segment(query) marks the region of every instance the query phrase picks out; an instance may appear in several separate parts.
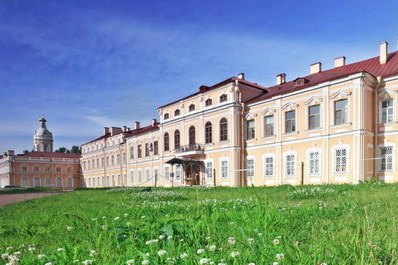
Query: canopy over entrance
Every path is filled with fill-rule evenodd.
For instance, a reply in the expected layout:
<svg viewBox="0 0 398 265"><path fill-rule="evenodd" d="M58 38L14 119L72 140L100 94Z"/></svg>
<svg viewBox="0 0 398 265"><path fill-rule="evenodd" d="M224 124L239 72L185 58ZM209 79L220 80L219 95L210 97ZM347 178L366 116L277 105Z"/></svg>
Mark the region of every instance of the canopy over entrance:
<svg viewBox="0 0 398 265"><path fill-rule="evenodd" d="M179 164L185 166L183 165L195 164L202 165L203 163L203 161L196 160L192 159L178 158L173 158L166 162L167 163L172 165L177 164Z"/></svg>
<svg viewBox="0 0 398 265"><path fill-rule="evenodd" d="M200 185L201 181L200 180L200 172L201 168L204 168L204 162L202 161L192 159L180 158L174 158L166 162L167 163L172 165L172 166L176 164L181 166L183 169L185 177L184 176L183 182L187 185Z"/></svg>

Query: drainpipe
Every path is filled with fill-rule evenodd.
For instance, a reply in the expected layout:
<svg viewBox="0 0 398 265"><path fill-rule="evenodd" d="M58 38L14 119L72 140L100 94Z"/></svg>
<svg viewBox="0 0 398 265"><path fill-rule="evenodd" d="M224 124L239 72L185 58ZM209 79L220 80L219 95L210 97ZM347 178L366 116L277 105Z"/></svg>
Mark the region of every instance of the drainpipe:
<svg viewBox="0 0 398 265"><path fill-rule="evenodd" d="M375 103L374 105L376 109L375 113L377 114L375 118L374 138L373 155L375 159L374 158L373 165L373 174L376 179L377 176L377 168L378 160L376 159L377 157L378 152L377 148L378 144L378 135L377 137L378 131L378 123L380 112L379 114L378 97L378 90L381 84L382 80L381 76L378 76L377 79L377 83L378 81L375 91L375 97L374 99Z"/></svg>
<svg viewBox="0 0 398 265"><path fill-rule="evenodd" d="M244 120L245 104L246 103L242 102L242 96L240 92L239 94L239 98L238 98L241 105L241 127L240 125L241 131L240 135L241 139L241 155L240 168L242 169L244 168L245 158L245 147L244 128ZM240 175L240 185L245 186L247 185L247 183L244 176L246 174L242 173L244 174L241 173L245 171L238 171ZM238 80L235 80L235 85L238 89Z"/></svg>

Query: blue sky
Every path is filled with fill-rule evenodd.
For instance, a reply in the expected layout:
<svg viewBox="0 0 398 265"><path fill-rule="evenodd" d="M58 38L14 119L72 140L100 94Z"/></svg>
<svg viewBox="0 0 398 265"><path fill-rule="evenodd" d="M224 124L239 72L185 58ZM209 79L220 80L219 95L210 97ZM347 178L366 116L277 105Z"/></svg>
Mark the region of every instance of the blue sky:
<svg viewBox="0 0 398 265"><path fill-rule="evenodd" d="M288 80L308 74L310 63L321 61L324 69L332 67L334 58L345 55L348 63L378 55L378 44L383 41L390 42L390 51L396 50L398 35L398 1L267 1L204 1L153 1L149 0L119 1L72 1L0 0L0 152L13 148L18 152L32 148L32 133L37 128L40 115L44 113L55 139L55 147L79 145L101 135L103 126L131 126L136 119L147 125L152 118L157 118L157 107L196 91L200 85L211 85L242 72L246 74L247 79L265 86L273 85L277 74L285 72Z"/></svg>

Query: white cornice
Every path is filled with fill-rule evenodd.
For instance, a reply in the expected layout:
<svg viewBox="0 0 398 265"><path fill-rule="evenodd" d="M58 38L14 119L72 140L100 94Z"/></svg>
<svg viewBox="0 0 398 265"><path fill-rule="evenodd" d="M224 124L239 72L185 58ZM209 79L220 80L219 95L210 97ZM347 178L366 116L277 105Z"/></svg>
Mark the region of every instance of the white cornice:
<svg viewBox="0 0 398 265"><path fill-rule="evenodd" d="M305 100L305 105L313 105L321 103L323 100L322 98L314 97L314 96L312 97L306 101Z"/></svg>
<svg viewBox="0 0 398 265"><path fill-rule="evenodd" d="M335 99L335 98L339 99L346 98L350 95L351 95L351 92L347 92L340 90L338 91L329 98L331 99Z"/></svg>

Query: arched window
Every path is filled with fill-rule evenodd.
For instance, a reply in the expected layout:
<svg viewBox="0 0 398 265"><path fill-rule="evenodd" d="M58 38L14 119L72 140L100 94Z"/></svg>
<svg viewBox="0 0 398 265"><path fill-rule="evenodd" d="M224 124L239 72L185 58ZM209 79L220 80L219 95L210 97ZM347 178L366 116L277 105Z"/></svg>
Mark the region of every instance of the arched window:
<svg viewBox="0 0 398 265"><path fill-rule="evenodd" d="M227 94L224 94L220 96L220 103L227 101Z"/></svg>
<svg viewBox="0 0 398 265"><path fill-rule="evenodd" d="M169 151L169 135L170 134L166 133L164 135L164 151Z"/></svg>
<svg viewBox="0 0 398 265"><path fill-rule="evenodd" d="M29 181L27 177L22 177L21 182L21 186L24 187L28 187L29 185Z"/></svg>
<svg viewBox="0 0 398 265"><path fill-rule="evenodd" d="M212 104L212 100L213 99L209 98L205 101L205 106L211 106Z"/></svg>
<svg viewBox="0 0 398 265"><path fill-rule="evenodd" d="M165 120L169 119L169 115L170 114L166 113L164 115L164 120Z"/></svg>
<svg viewBox="0 0 398 265"><path fill-rule="evenodd" d="M45 186L47 187L51 187L51 178L50 177L46 177L45 182Z"/></svg>
<svg viewBox="0 0 398 265"><path fill-rule="evenodd" d="M189 129L189 145L191 145L195 144L196 140L195 142L195 127L193 126L192 125Z"/></svg>
<svg viewBox="0 0 398 265"><path fill-rule="evenodd" d="M194 111L195 109L195 105L194 104L190 104L189 107L189 111Z"/></svg>
<svg viewBox="0 0 398 265"><path fill-rule="evenodd" d="M40 178L39 177L35 177L33 180L33 186L35 187L39 187L40 185Z"/></svg>
<svg viewBox="0 0 398 265"><path fill-rule="evenodd" d="M67 187L69 188L73 188L73 179L70 177L68 177L67 180ZM99 181L98 182L99 184Z"/></svg>
<svg viewBox="0 0 398 265"><path fill-rule="evenodd" d="M212 125L210 121L208 121L207 123L206 121L205 128L205 142L206 144L211 143L212 143Z"/></svg>
<svg viewBox="0 0 398 265"><path fill-rule="evenodd" d="M220 121L220 141L224 141L228 140L228 123L226 118L222 118Z"/></svg>
<svg viewBox="0 0 398 265"><path fill-rule="evenodd" d="M176 149L180 148L180 131L178 130L177 129L174 133L174 148Z"/></svg>
<svg viewBox="0 0 398 265"><path fill-rule="evenodd" d="M179 116L180 114L180 110L178 109L177 108L174 112L174 116Z"/></svg>
<svg viewBox="0 0 398 265"><path fill-rule="evenodd" d="M62 186L62 178L61 177L57 177L56 180L56 187L58 188L62 188L63 184Z"/></svg>

